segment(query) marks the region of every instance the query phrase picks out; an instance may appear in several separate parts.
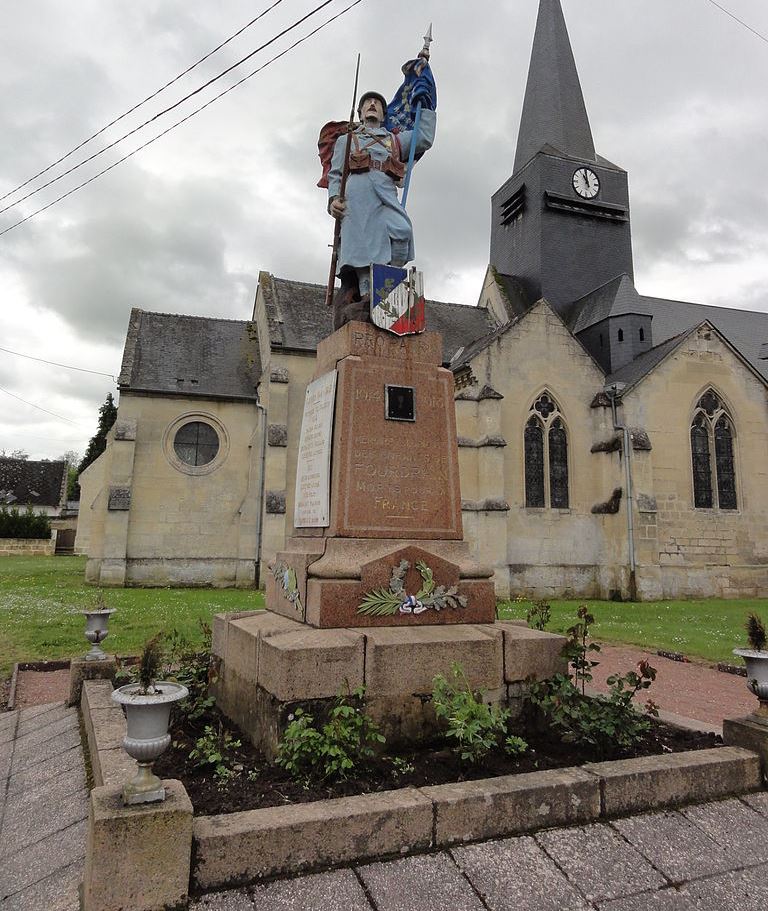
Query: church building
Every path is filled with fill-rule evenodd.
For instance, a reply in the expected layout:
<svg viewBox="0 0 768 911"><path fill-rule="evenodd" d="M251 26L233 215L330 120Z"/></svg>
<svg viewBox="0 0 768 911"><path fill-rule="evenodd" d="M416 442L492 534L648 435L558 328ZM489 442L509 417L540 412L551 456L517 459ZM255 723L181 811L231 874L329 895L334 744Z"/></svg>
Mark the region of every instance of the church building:
<svg viewBox="0 0 768 911"><path fill-rule="evenodd" d="M512 174L491 199L490 262L476 307L428 301L427 328L442 333L444 363L454 372L464 530L478 561L494 565L497 596L576 597L639 599L768 595L768 490L765 455L768 450L768 361L761 359L761 343L768 335L768 314L643 296L635 289L627 172L597 153L559 0L541 0ZM305 389L314 369L317 342L332 332L322 287L261 274L250 322L135 311L131 315L119 383L120 407L106 452L83 473L77 550L88 555L87 580L103 585L172 584L255 585L263 582L270 560L293 531L293 489Z"/></svg>

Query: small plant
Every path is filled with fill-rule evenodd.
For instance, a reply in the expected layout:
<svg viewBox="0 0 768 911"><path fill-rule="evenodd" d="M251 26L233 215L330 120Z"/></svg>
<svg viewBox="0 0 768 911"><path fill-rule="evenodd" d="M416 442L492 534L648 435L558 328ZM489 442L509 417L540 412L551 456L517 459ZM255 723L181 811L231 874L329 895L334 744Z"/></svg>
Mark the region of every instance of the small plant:
<svg viewBox="0 0 768 911"><path fill-rule="evenodd" d="M586 605L581 605L577 612L578 621L565 632L568 638L562 654L568 659L570 665L573 669L573 674L576 685L580 687L583 695L586 690L586 684L592 681L592 669L600 663L589 658L590 653L599 653L601 649L600 644L593 642L589 642L591 625L595 622Z"/></svg>
<svg viewBox="0 0 768 911"><path fill-rule="evenodd" d="M527 743L520 738L507 736L507 727L510 711L495 705L487 705L482 698L483 693L474 693L460 664L452 663L450 681L443 675L437 675L433 680L433 701L437 717L447 724L446 736L456 742L454 748L462 760L470 764L476 764L482 761L492 749L501 748L511 755L516 755L527 750Z"/></svg>
<svg viewBox="0 0 768 911"><path fill-rule="evenodd" d="M138 670L139 692L144 696L156 693L156 685L163 659L162 634L157 634L145 644L141 656Z"/></svg>
<svg viewBox="0 0 768 911"><path fill-rule="evenodd" d="M747 618L745 625L748 637L748 642L751 649L761 652L765 650L767 639L765 626L760 616L755 613L750 613Z"/></svg>
<svg viewBox="0 0 768 911"><path fill-rule="evenodd" d="M403 757L396 756L391 759L393 777L398 780L411 774L415 771L415 765Z"/></svg>
<svg viewBox="0 0 768 911"><path fill-rule="evenodd" d="M568 640L563 650L572 669L572 677L567 674L557 674L548 680L532 683L530 695L531 703L538 707L548 722L558 731L566 742L593 749L600 758L615 752L628 749L638 743L650 728L649 716L658 713L650 700L644 716L635 709L632 701L639 692L650 687L656 676L656 670L646 661L641 661L635 670L623 675L613 675L607 679L610 694L591 697L586 696L586 684L592 680L592 669L599 663L590 659L590 653L600 651L599 645L589 642L589 631L594 619L583 604L578 611L578 622L568 630Z"/></svg>
<svg viewBox="0 0 768 911"><path fill-rule="evenodd" d="M531 606L526 613L526 620L528 627L541 631L545 630L551 620L551 605L544 599L531 602Z"/></svg>
<svg viewBox="0 0 768 911"><path fill-rule="evenodd" d="M217 729L210 725L206 726L203 733L195 742L195 746L189 754L189 758L194 766L200 768L211 768L214 776L221 785L227 782L235 773L232 767L232 752L241 746L241 741L235 738L220 722Z"/></svg>
<svg viewBox="0 0 768 911"><path fill-rule="evenodd" d="M319 724L312 715L298 707L285 731L275 763L286 770L294 780L306 787L313 783L344 780L360 772L375 754L375 747L385 742L376 724L363 710L364 686L347 695L337 696L326 723Z"/></svg>
<svg viewBox="0 0 768 911"><path fill-rule="evenodd" d="M166 638L166 644L164 656L166 664L166 676L173 680L186 686L190 696L179 705L179 710L191 723L200 722L213 708L216 700L209 693L209 685L215 682L218 676L218 659L211 652L211 626L201 620L200 625L203 641L202 647L192 646L187 638L174 629Z"/></svg>

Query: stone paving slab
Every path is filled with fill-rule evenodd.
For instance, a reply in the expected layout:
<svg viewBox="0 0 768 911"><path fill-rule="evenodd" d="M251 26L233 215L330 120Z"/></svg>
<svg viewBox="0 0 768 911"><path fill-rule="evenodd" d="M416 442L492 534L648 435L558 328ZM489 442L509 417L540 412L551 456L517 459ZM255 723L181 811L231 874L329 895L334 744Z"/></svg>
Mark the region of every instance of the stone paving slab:
<svg viewBox="0 0 768 911"><path fill-rule="evenodd" d="M0 778L0 793L5 794L5 808L0 807L0 910L10 911L76 911L79 907L78 886L82 878L86 836L87 790L77 711L50 704L18 712L18 730L27 732L6 745L10 761L5 775ZM13 733L18 733L15 719ZM3 719L4 730L9 723Z"/></svg>
<svg viewBox="0 0 768 911"><path fill-rule="evenodd" d="M762 792L746 795L742 795L741 800L746 804L766 818L768 819L768 794L767 790Z"/></svg>
<svg viewBox="0 0 768 911"><path fill-rule="evenodd" d="M12 776L22 770L49 759L54 756L81 745L80 733L78 727L67 730L48 741L43 749L39 743L30 743L26 745L19 745L15 746L11 771Z"/></svg>
<svg viewBox="0 0 768 911"><path fill-rule="evenodd" d="M514 838L453 849L450 852L459 867L470 880L490 911L589 911L589 906L570 884L531 836Z"/></svg>
<svg viewBox="0 0 768 911"><path fill-rule="evenodd" d="M8 896L26 889L49 876L58 869L65 868L78 861L82 864L84 860L87 829L87 820L82 820L72 825L60 830L9 856L4 857L0 869L0 902Z"/></svg>
<svg viewBox="0 0 768 911"><path fill-rule="evenodd" d="M32 717L28 717L25 709L21 714L18 727L16 733L16 739L23 737L35 732L43 727L47 727L51 724L66 718L72 722L72 717L71 710L63 703L55 703L47 707L47 711L41 712Z"/></svg>
<svg viewBox="0 0 768 911"><path fill-rule="evenodd" d="M371 911L371 907L357 878L351 870L343 870L330 873L312 875L301 878L259 886L253 888L254 906L257 911L294 911L299 908L303 911Z"/></svg>
<svg viewBox="0 0 768 911"><path fill-rule="evenodd" d="M745 870L718 876L705 880L700 880L687 886L686 892L696 908L706 909L706 911L725 911L725 909L738 909L738 911L764 911L768 904L768 865L763 865Z"/></svg>
<svg viewBox="0 0 768 911"><path fill-rule="evenodd" d="M629 896L652 889L659 889L669 884L663 876L614 830L604 823L581 827L543 832L536 836L537 842L586 898L589 902L597 902Z"/></svg>
<svg viewBox="0 0 768 911"><path fill-rule="evenodd" d="M61 870L58 870L29 888L7 898L1 905L3 911L79 911L78 887L82 877L82 862L77 862Z"/></svg>
<svg viewBox="0 0 768 911"><path fill-rule="evenodd" d="M15 736L15 731L18 720L18 712L10 712L0 715L0 745L12 742Z"/></svg>
<svg viewBox="0 0 768 911"><path fill-rule="evenodd" d="M67 775L83 767L83 754L80 742L76 746L42 761L21 769L10 777L8 792L9 796L22 792L26 790L31 791L42 786L56 778Z"/></svg>
<svg viewBox="0 0 768 911"><path fill-rule="evenodd" d="M484 906L466 878L446 853L436 855L416 856L385 863L378 863L358 868L358 873L377 911L411 911L416 908L420 911L484 911Z"/></svg>
<svg viewBox="0 0 768 911"><path fill-rule="evenodd" d="M682 815L726 850L732 858L734 866L745 866L762 862L768 862L768 819L738 799L733 799L714 803L688 807L680 811Z"/></svg>
<svg viewBox="0 0 768 911"><path fill-rule="evenodd" d="M733 868L733 860L728 851L708 837L705 833L678 812L665 811L616 820L610 823L620 834L673 883L678 883L719 872L726 871Z"/></svg>
<svg viewBox="0 0 768 911"><path fill-rule="evenodd" d="M679 891L672 886L665 890L598 904L599 911L704 911L704 906L693 901L685 890ZM718 909L718 911L726 911L726 909Z"/></svg>
<svg viewBox="0 0 768 911"><path fill-rule="evenodd" d="M55 716L49 719L47 714L36 720L34 724L30 724L29 720L24 718L24 712L22 712L15 741L15 751L24 750L33 745L40 745L70 731L79 729L79 720L76 712L69 711L63 716ZM20 729L25 729L26 733L22 734Z"/></svg>

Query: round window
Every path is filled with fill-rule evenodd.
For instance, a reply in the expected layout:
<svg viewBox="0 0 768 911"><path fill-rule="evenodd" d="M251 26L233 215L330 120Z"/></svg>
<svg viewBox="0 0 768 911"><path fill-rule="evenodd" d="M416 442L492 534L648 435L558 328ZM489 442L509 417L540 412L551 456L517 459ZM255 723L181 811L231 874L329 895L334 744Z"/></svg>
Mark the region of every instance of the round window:
<svg viewBox="0 0 768 911"><path fill-rule="evenodd" d="M175 454L182 463L191 466L204 466L213 461L219 450L219 438L217 432L210 424L198 421L192 421L181 426L175 435L173 445Z"/></svg>

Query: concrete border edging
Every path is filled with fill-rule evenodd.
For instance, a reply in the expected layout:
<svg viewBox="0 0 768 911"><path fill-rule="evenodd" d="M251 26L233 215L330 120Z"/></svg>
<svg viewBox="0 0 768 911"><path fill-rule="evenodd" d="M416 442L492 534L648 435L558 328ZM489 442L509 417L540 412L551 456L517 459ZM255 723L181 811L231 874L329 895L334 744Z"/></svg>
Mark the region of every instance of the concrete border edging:
<svg viewBox="0 0 768 911"><path fill-rule="evenodd" d="M124 751L122 741L126 731L126 722L121 708L110 699L113 688L111 680L83 680L81 698L81 708L95 787L121 785L136 773L136 764Z"/></svg>

